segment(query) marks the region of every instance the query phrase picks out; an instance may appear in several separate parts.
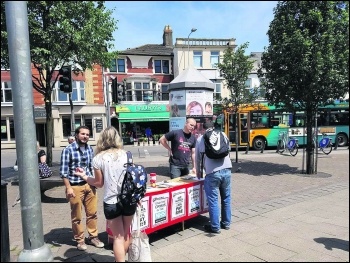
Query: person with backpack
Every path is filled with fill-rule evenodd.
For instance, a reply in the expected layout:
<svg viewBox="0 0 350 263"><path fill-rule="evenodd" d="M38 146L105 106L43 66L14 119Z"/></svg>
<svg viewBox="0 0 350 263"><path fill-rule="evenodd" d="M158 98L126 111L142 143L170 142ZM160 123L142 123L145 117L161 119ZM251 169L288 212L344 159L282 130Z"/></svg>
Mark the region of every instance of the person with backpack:
<svg viewBox="0 0 350 263"><path fill-rule="evenodd" d="M169 152L170 173L171 179L177 178L181 176L188 175L190 171L189 172L190 159L192 160L193 172L196 173L194 164L196 139L192 132L196 126L196 120L192 118L188 118L185 124L183 129L172 130L164 135L159 139L159 143L165 147ZM171 143L171 148L168 144L169 140Z"/></svg>
<svg viewBox="0 0 350 263"><path fill-rule="evenodd" d="M88 177L82 170L78 169L75 174L90 184L100 188L104 186L104 196L103 200L104 214L106 219L109 220L109 227L113 234L113 250L116 263L117 262L124 262L126 253L131 242L129 232L136 209L138 204L124 204L121 202L119 197L122 190L122 183L124 179L126 168L125 164L133 162L129 160L127 152L123 148L123 142L117 130L112 126L111 126L104 129L101 133L97 142L95 150L95 156L92 161L95 177Z"/></svg>
<svg viewBox="0 0 350 263"><path fill-rule="evenodd" d="M228 230L230 228L231 220L231 173L232 165L229 154L230 150L230 145L227 136L216 127L212 121L206 121L203 126L206 130L204 134L197 139L195 151L196 160L195 161L197 178L203 178L203 168L206 174L204 181L204 187L207 199L210 220L210 224L204 226L205 231L211 233L218 234L221 232L219 228ZM219 207L219 193L221 200L221 210Z"/></svg>

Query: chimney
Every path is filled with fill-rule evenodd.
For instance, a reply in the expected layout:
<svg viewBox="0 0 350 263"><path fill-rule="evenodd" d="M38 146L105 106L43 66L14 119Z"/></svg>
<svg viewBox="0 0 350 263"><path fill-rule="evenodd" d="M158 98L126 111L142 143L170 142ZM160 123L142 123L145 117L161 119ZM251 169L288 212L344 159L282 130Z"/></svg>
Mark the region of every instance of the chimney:
<svg viewBox="0 0 350 263"><path fill-rule="evenodd" d="M172 32L173 32L170 26L168 25L167 24L164 28L163 39L163 46L169 47L173 47L173 39Z"/></svg>

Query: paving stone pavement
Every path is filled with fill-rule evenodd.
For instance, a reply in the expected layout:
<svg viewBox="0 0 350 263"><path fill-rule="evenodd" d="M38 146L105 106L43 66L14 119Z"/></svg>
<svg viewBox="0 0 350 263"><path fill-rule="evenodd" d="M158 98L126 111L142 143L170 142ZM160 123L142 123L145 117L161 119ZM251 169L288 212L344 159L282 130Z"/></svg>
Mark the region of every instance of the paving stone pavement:
<svg viewBox="0 0 350 263"><path fill-rule="evenodd" d="M349 149L342 147L328 155L320 154L318 160L318 175L307 175L303 173L302 150L297 156L279 155L273 150L262 153L252 151L247 154L238 152L238 162L235 161L235 153L230 154L233 162L232 177L232 196L233 220L230 230L222 230L218 236L204 232L203 225L208 222L208 212L185 222L185 228L183 232L180 224L172 226L149 235L153 262L259 262L283 262L349 262ZM69 206L64 197L64 188L60 186L46 191L42 197L42 209L44 240L51 250L55 262L114 262L111 246L107 245L106 222L103 214L102 201L103 189L98 189L99 198L98 218L99 238L106 243L105 248L99 249L91 246L85 251L78 251L75 246L70 225ZM17 261L19 253L23 250L20 203L12 207L18 191L18 186L8 184L7 189L11 259L12 263ZM149 172L156 172L158 181L169 178L167 156L155 156L151 154L142 158L135 156L134 161L143 164Z"/></svg>

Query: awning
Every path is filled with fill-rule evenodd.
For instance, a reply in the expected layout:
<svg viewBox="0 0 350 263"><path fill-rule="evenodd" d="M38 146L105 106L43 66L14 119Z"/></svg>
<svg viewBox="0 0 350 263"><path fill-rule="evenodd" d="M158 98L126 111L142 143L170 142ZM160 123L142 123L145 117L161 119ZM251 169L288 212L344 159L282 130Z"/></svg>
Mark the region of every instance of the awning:
<svg viewBox="0 0 350 263"><path fill-rule="evenodd" d="M119 115L119 122L142 122L161 121L168 121L169 119L169 112L120 112Z"/></svg>

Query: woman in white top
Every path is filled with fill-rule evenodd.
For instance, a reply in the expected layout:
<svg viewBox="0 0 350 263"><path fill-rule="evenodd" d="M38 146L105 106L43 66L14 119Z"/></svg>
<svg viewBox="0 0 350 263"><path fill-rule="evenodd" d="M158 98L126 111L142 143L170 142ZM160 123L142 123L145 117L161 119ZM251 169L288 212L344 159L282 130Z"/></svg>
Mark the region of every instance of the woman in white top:
<svg viewBox="0 0 350 263"><path fill-rule="evenodd" d="M130 243L130 237L129 232L133 217L135 213L137 205L131 206L123 206L118 200L118 196L120 192L124 174L124 166L127 162L127 155L123 148L122 140L115 128L111 126L103 130L97 142L95 153L92 163L94 168L94 178L86 176L82 168L78 168L75 174L79 176L90 184L99 187L104 187L104 199L103 197L104 212L106 219L109 220L109 226L114 236L113 249L114 255L116 262L124 262L126 253Z"/></svg>

